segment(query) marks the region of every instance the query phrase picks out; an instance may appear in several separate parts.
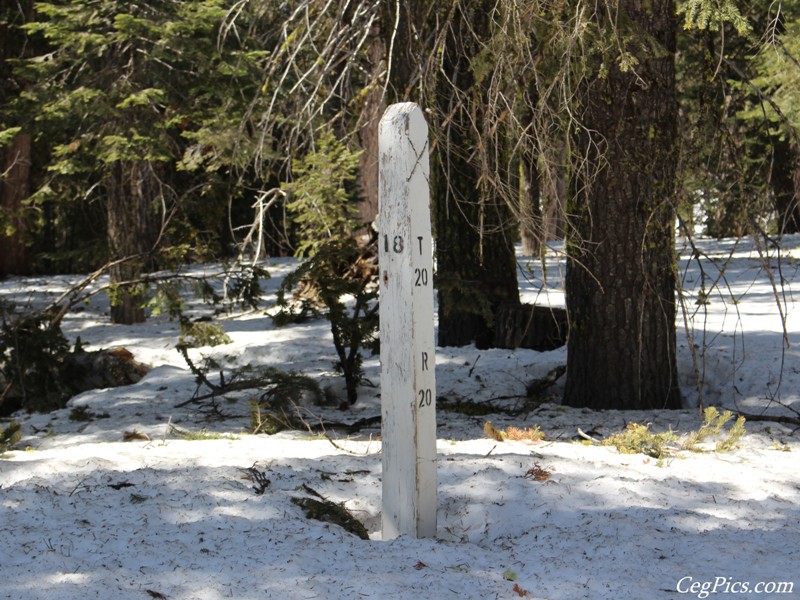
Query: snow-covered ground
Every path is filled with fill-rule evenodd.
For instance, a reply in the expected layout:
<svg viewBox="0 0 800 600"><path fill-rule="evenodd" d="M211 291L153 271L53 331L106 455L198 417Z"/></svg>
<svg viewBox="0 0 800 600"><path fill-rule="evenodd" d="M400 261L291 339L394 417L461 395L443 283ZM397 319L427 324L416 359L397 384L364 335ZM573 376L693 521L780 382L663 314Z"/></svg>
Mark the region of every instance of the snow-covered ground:
<svg viewBox="0 0 800 600"><path fill-rule="evenodd" d="M81 393L66 409L45 415L15 414L26 437L0 461L0 597L17 600L90 598L247 599L455 598L642 599L657 598L800 597L800 447L794 425L752 420L737 450L728 453L679 451L664 461L574 441L578 428L603 437L623 430L627 422L651 423L654 430L684 434L699 427L697 380L702 380L702 402L752 413L797 416L800 405L800 236L786 237L780 256L770 249L769 272L751 242L698 241L699 263L687 249L680 265L686 291L687 320L679 319L679 359L686 410L670 412L595 412L558 406L561 382L552 388L550 401L521 416L474 416L438 410L438 532L436 538L381 540L381 451L379 426L348 436L330 429L328 437L301 432L272 435L248 435L248 391L219 402L225 420L208 412L208 403L188 403L198 386L176 348L178 325L161 316L132 327L109 325L101 297L65 319L64 332L95 348L123 346L154 368L138 385ZM262 310L223 316L219 321L234 342L190 351L197 364L212 356L226 372L243 365L267 365L310 375L335 392L343 387L333 368L335 354L326 320L276 328ZM437 394L441 404L467 400L513 406L529 382L566 363L565 349L546 352L437 348ZM563 303L561 263L556 247L547 257L545 279L540 261L520 257L520 286L524 301ZM353 421L380 414L378 358L368 356L359 402L349 411L309 408L307 420ZM362 540L334 524L309 519L292 498L309 497L308 488L344 506L368 528L370 540ZM72 277L12 279L0 282L0 298L39 302L65 289ZM544 442L494 441L482 433L488 419L498 428L539 426L548 436ZM265 282L264 308L270 306L281 278L295 263L277 259L266 264L273 278ZM211 439L185 440L180 431L207 431ZM96 419L87 422L69 419L76 406ZM123 441L128 431L151 438Z"/></svg>

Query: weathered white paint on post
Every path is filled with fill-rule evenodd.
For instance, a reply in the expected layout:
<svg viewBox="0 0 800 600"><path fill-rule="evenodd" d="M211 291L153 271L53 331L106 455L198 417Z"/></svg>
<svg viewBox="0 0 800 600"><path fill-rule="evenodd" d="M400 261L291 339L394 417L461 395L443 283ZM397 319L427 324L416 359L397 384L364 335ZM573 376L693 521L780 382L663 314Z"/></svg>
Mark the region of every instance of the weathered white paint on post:
<svg viewBox="0 0 800 600"><path fill-rule="evenodd" d="M382 539L391 539L401 535L431 537L436 535L437 489L436 476L435 351L433 317L433 280L429 185L428 128L421 109L414 103L401 103L389 106L379 124L379 225L381 380L382 415Z"/></svg>

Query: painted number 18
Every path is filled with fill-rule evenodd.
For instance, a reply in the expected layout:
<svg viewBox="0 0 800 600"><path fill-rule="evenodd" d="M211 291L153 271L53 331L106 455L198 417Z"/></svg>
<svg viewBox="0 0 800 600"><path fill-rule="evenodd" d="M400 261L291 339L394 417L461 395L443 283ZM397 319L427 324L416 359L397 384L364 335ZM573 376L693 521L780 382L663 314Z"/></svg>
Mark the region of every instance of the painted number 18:
<svg viewBox="0 0 800 600"><path fill-rule="evenodd" d="M394 236L390 244L389 236L385 234L384 237L384 248L386 252L389 252L391 246L391 250L396 253L401 253L404 248L403 238L401 236L397 235Z"/></svg>

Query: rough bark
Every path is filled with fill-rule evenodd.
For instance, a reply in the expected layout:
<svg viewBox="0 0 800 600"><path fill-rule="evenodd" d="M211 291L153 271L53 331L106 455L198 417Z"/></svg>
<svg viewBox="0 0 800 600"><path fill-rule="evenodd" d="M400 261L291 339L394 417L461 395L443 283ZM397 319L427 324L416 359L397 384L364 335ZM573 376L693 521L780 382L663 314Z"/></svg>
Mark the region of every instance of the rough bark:
<svg viewBox="0 0 800 600"><path fill-rule="evenodd" d="M421 93L420 77L424 69L425 57L427 53L429 40L425 39L429 14L437 6L425 0L406 0L398 3L386 2L381 13L381 28L384 47L386 51L389 78L387 90L389 94L388 103L408 101L419 102Z"/></svg>
<svg viewBox="0 0 800 600"><path fill-rule="evenodd" d="M449 25L442 58L443 71L449 78L439 81L437 93L439 108L448 117L438 130L431 177L436 241L439 330L438 344L442 346L460 346L475 342L478 347L491 347L494 335L494 315L501 305L519 303L514 250L513 246L515 221L508 207L489 186L473 156L473 149L482 142L480 128L484 121L482 81L477 81L471 64L490 35L492 4L487 1L461 5Z"/></svg>
<svg viewBox="0 0 800 600"><path fill-rule="evenodd" d="M784 229L781 230L787 233L800 233L800 146L796 142L792 146L792 178L794 194L793 195L793 204L790 210L787 210L786 214L790 214L791 216L784 225Z"/></svg>
<svg viewBox="0 0 800 600"><path fill-rule="evenodd" d="M15 274L20 275L29 273L30 263L28 249L25 241L26 225L23 215L23 202L28 197L30 190L31 154L32 135L22 132L0 155L0 173L4 174L0 182L0 208L9 220L13 231L9 236L0 231L0 274Z"/></svg>
<svg viewBox="0 0 800 600"><path fill-rule="evenodd" d="M677 109L675 94L675 6L673 0L618 0L619 15L614 24L605 20L608 13L599 10L595 18L601 35L623 25L634 38L648 42L631 44L630 51L636 53L638 64L628 70L621 69L617 60L606 58L607 76L587 79L584 91L584 132L578 141L589 161L577 168L573 199L576 229L569 239L566 289L570 326L565 404L602 409L679 408L681 404L676 365L674 220L676 207L674 188Z"/></svg>
<svg viewBox="0 0 800 600"><path fill-rule="evenodd" d="M151 163L144 161L119 161L110 167L105 178L108 197L107 221L108 241L111 260L127 259L112 267L110 274L112 283L121 284L138 279L146 266L157 236L156 203L160 194L158 181ZM144 299L140 285L121 285L116 291L112 302L111 313L112 322L120 324L138 323L145 321Z"/></svg>
<svg viewBox="0 0 800 600"><path fill-rule="evenodd" d="M30 193L32 137L30 133L24 132L19 134L13 142L0 151L0 209L10 221L13 233L7 236L0 230L0 276L7 274L28 274L30 270L30 258L25 238L27 229L27 225L23 216L23 202ZM20 58L28 54L30 45L19 26L30 20L33 8L31 0L23 0L0 9L0 107L22 91L25 84L14 75L12 63L8 59ZM0 122L0 128L9 124Z"/></svg>
<svg viewBox="0 0 800 600"><path fill-rule="evenodd" d="M494 347L503 348L525 348L541 351L549 351L563 346L566 342L569 329L567 311L562 308L522 304L518 306L507 306L501 307L497 314L496 319Z"/></svg>
<svg viewBox="0 0 800 600"><path fill-rule="evenodd" d="M542 220L543 240L547 241L564 240L567 228L566 217L566 200L568 193L568 170L565 163L568 163L566 145L563 141L554 145L554 155L549 157L546 163L546 167L550 172L547 178L548 184L544 195Z"/></svg>
<svg viewBox="0 0 800 600"><path fill-rule="evenodd" d="M771 183L774 197L777 219L778 231L783 234L800 233L800 149L796 143L788 140L775 140L773 144L773 161L771 177Z"/></svg>
<svg viewBox="0 0 800 600"><path fill-rule="evenodd" d="M542 247L543 238L542 233L542 222L540 180L536 156L531 149L527 149L521 154L519 166L520 175L519 179L520 201L520 235L523 253L529 256L534 256L538 255Z"/></svg>
<svg viewBox="0 0 800 600"><path fill-rule="evenodd" d="M362 223L370 223L376 218L378 211L378 126L386 106L380 85L381 75L386 67L385 54L386 50L379 25L376 25L371 33L371 39L369 43L368 58L370 73L370 78L373 83L365 93L359 123L359 140L363 151L360 157L359 180L359 185L361 192L361 200L359 204L359 218Z"/></svg>

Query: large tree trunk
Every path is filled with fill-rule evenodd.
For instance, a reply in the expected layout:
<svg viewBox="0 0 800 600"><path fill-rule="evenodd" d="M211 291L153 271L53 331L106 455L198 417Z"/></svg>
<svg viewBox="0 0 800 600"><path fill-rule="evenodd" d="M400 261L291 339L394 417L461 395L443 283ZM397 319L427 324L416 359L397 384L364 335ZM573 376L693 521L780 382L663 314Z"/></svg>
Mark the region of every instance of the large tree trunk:
<svg viewBox="0 0 800 600"><path fill-rule="evenodd" d="M484 91L480 82L476 82L471 64L491 35L491 1L462 4L449 25L442 60L443 71L449 79L442 78L438 85L439 110L447 117L438 129L432 183L436 245L439 329L437 342L442 346L459 346L475 342L478 347L490 347L493 342L495 313L501 305L519 303L514 246L516 221L509 208L487 182L475 157L477 145L487 142L480 129L485 124Z"/></svg>
<svg viewBox="0 0 800 600"><path fill-rule="evenodd" d="M775 200L778 230L782 234L800 233L800 149L796 141L782 140L775 139L773 143L773 164L771 176L771 183Z"/></svg>
<svg viewBox="0 0 800 600"><path fill-rule="evenodd" d="M567 228L565 203L568 193L568 176L566 143L563 141L554 143L553 154L547 158L546 166L548 170L546 192L543 204L543 237L545 241L564 240Z"/></svg>
<svg viewBox="0 0 800 600"><path fill-rule="evenodd" d="M528 256L537 256L542 248L543 236L539 169L534 148L529 147L522 150L519 162L519 184L520 204L519 208L520 222L520 236L523 253Z"/></svg>
<svg viewBox="0 0 800 600"><path fill-rule="evenodd" d="M118 161L111 166L106 177L106 187L108 195L108 214L107 226L110 257L112 261L125 260L111 268L111 283L120 284L138 280L148 262L157 236L156 203L160 193L159 182L153 170L153 165L147 161ZM111 310L112 322L122 324L138 323L145 321L144 301L141 286L135 285L120 285L113 294Z"/></svg>
<svg viewBox="0 0 800 600"><path fill-rule="evenodd" d="M677 107L675 95L675 8L673 0L618 0L619 19L609 23L602 7L595 17L601 35L623 25L642 39L631 43L630 51L636 53L639 63L623 72L615 58L607 57L608 75L587 80L584 92L584 133L579 142L589 160L578 168L572 214L576 217L576 231L569 237L566 288L570 325L565 404L600 409L679 408L681 404L676 365L674 220L676 211L674 188Z"/></svg>
<svg viewBox="0 0 800 600"><path fill-rule="evenodd" d="M386 107L383 91L380 85L381 77L386 68L385 50L380 24L376 24L371 33L368 50L371 85L365 92L359 123L359 140L363 151L360 157L359 184L361 191L361 200L359 204L359 218L362 223L371 223L378 215L378 136L379 122Z"/></svg>
<svg viewBox="0 0 800 600"><path fill-rule="evenodd" d="M438 164L445 173L435 178L434 220L436 231L436 248L439 327L437 343L441 346L460 346L474 342L480 348L491 347L494 334L494 317L500 306L519 303L516 263L509 226L515 222L507 207L481 195L475 184L477 177L471 165L452 156L446 164ZM456 139L451 139L450 143L458 143Z"/></svg>
<svg viewBox="0 0 800 600"><path fill-rule="evenodd" d="M10 236L0 231L0 274L28 274L30 266L29 255L25 239L26 223L23 217L23 201L28 197L30 189L31 154L32 135L22 132L0 155L0 167L2 175L0 179L0 208L5 214L11 229Z"/></svg>
<svg viewBox="0 0 800 600"><path fill-rule="evenodd" d="M800 145L796 141L791 144L792 156L792 164L791 169L794 194L793 195L793 203L791 208L787 209L786 215L791 215L783 225L783 233L800 233Z"/></svg>
<svg viewBox="0 0 800 600"><path fill-rule="evenodd" d="M459 346L474 342L480 347L492 346L495 314L500 306L519 303L513 240L517 237L517 223L507 205L499 199L481 174L474 149L484 141L479 130L484 124L484 92L474 79L471 61L477 56L490 36L492 3L484 0L455 7L450 19L434 13L438 5L416 0L399 3L387 3L383 17L386 31L385 47L392 50L389 91L394 101L413 101L425 104L425 94L435 96L428 104L437 109L429 114L433 151L431 157L431 190L436 248L439 329L438 344L444 346ZM441 56L441 69L436 68L435 85L431 87L430 56L439 52L431 49L439 43L439 32L446 38Z"/></svg>
<svg viewBox="0 0 800 600"><path fill-rule="evenodd" d="M28 274L30 267L30 258L25 238L27 227L23 214L23 202L30 194L32 134L22 131L10 145L0 151L0 209L12 231L10 235L5 235L5 231L0 230L0 276L7 274ZM0 106L4 105L19 94L25 85L13 72L13 63L8 59L18 59L28 55L30 44L20 26L29 21L33 11L31 0L22 0L0 8ZM0 122L0 129L11 124Z"/></svg>

